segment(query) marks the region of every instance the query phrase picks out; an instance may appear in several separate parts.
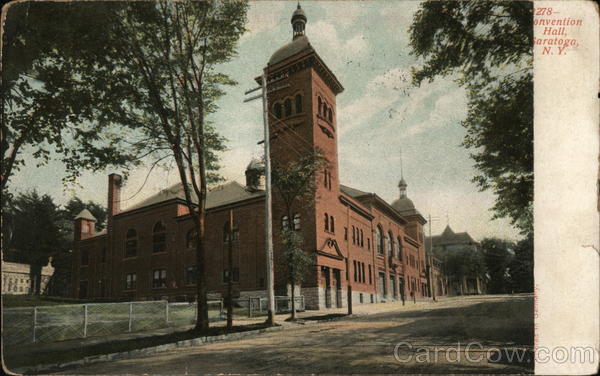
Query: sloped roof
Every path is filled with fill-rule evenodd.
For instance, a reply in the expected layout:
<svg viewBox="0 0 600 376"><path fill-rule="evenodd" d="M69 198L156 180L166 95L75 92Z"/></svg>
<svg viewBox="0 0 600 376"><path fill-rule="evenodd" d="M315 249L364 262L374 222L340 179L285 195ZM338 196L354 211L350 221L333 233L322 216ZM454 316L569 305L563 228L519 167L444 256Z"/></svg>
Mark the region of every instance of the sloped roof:
<svg viewBox="0 0 600 376"><path fill-rule="evenodd" d="M434 246L449 245L456 245L465 244L463 245L475 244L477 243L467 232L455 233L448 224L442 233L442 234L430 237ZM427 238L426 241L429 242L430 238Z"/></svg>
<svg viewBox="0 0 600 376"><path fill-rule="evenodd" d="M84 209L74 218L77 219L83 219L92 221L96 222L97 220L93 215L88 209Z"/></svg>
<svg viewBox="0 0 600 376"><path fill-rule="evenodd" d="M340 190L345 194L353 198L356 198L362 196L368 195L371 193L366 192L340 184Z"/></svg>
<svg viewBox="0 0 600 376"><path fill-rule="evenodd" d="M264 190L256 190L250 191L236 181L232 181L213 188L208 191L206 202L206 208L208 209L256 197L264 196ZM178 183L142 201L127 208L122 212L127 212L174 199L186 200L182 183ZM195 195L192 195L192 198L196 204Z"/></svg>

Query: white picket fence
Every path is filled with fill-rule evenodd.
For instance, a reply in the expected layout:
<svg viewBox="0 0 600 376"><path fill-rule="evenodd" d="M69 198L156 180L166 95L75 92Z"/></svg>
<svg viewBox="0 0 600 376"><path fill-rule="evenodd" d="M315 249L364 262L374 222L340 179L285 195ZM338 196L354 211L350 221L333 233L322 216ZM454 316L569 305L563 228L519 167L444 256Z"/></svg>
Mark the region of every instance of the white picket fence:
<svg viewBox="0 0 600 376"><path fill-rule="evenodd" d="M105 336L171 327L194 325L196 318L196 303L170 303L166 301L138 301L119 303L96 303L15 308L4 309L2 315L3 322L2 339L6 345L52 342L96 336ZM249 317L266 315L267 307L267 298L250 297L233 299L234 317ZM225 309L223 299L208 301L209 320L217 321L225 319ZM291 297L276 297L276 313L283 313L291 310ZM296 298L297 310L304 311L304 297L300 296Z"/></svg>

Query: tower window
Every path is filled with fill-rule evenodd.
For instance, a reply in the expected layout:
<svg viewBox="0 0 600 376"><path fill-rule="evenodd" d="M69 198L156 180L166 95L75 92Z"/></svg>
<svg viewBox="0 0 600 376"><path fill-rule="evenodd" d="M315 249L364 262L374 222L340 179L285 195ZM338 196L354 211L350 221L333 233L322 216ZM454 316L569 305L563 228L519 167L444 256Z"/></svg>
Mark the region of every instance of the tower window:
<svg viewBox="0 0 600 376"><path fill-rule="evenodd" d="M298 93L295 97L295 111L297 114L302 112L302 96L299 94Z"/></svg>
<svg viewBox="0 0 600 376"><path fill-rule="evenodd" d="M292 115L292 104L290 98L286 99L284 103L285 115L287 117Z"/></svg>
<svg viewBox="0 0 600 376"><path fill-rule="evenodd" d="M318 114L320 115L322 112L323 103L321 98L319 95L318 100Z"/></svg>
<svg viewBox="0 0 600 376"><path fill-rule="evenodd" d="M324 216L324 227L325 231L329 231L329 217L327 213L325 213Z"/></svg>
<svg viewBox="0 0 600 376"><path fill-rule="evenodd" d="M332 216L330 216L330 231L333 233L335 233L335 226L334 217Z"/></svg>
<svg viewBox="0 0 600 376"><path fill-rule="evenodd" d="M282 115L282 105L280 103L276 103L274 107L274 114L277 119L281 119Z"/></svg>
<svg viewBox="0 0 600 376"><path fill-rule="evenodd" d="M328 110L327 117L330 123L331 121L332 123L332 111L330 107Z"/></svg>

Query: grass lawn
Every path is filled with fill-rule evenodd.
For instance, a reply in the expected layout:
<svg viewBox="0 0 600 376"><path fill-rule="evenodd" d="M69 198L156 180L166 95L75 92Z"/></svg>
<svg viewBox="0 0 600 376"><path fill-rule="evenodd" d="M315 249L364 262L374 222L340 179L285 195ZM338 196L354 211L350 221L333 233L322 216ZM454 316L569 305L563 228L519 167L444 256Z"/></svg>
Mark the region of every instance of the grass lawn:
<svg viewBox="0 0 600 376"><path fill-rule="evenodd" d="M8 367L13 369L24 366L28 366L36 364L63 363L80 359L89 356L129 351L139 349L173 343L178 341L197 338L201 336L215 336L228 333L234 333L267 328L267 324L262 323L240 326L234 326L230 331L223 327L210 327L207 333L200 335L190 330L139 338L122 339L117 341L108 342L72 348L65 350L50 350L33 354L9 349L5 354L5 361Z"/></svg>

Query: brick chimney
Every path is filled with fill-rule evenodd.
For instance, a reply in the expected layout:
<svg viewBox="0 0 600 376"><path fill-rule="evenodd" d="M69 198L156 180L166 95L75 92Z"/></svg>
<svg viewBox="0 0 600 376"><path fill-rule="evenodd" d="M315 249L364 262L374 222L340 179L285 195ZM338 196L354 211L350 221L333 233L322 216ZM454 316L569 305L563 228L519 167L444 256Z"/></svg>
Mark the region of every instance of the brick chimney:
<svg viewBox="0 0 600 376"><path fill-rule="evenodd" d="M109 175L108 180L108 199L107 226L107 232L110 233L112 232L113 224L113 216L120 212L121 191L122 177L119 175L114 173Z"/></svg>

